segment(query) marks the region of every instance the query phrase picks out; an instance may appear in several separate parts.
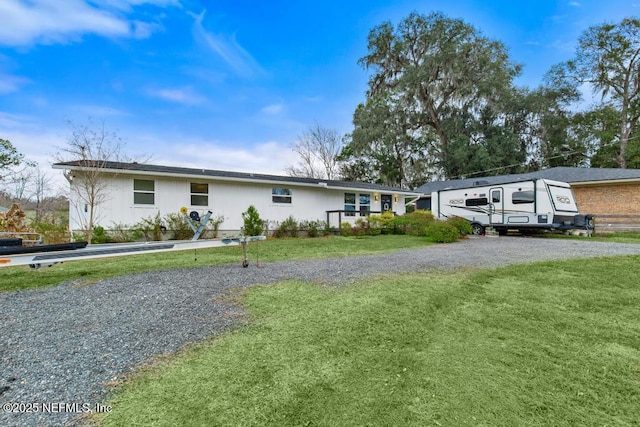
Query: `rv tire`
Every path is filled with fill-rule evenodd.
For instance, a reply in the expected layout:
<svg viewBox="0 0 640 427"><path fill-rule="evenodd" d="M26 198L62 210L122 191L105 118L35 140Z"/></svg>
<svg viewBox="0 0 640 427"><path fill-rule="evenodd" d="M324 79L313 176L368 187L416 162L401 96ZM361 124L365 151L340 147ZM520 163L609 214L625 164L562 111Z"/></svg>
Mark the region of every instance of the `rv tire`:
<svg viewBox="0 0 640 427"><path fill-rule="evenodd" d="M483 235L485 232L485 227L478 223L471 223L472 230L472 234L475 235Z"/></svg>

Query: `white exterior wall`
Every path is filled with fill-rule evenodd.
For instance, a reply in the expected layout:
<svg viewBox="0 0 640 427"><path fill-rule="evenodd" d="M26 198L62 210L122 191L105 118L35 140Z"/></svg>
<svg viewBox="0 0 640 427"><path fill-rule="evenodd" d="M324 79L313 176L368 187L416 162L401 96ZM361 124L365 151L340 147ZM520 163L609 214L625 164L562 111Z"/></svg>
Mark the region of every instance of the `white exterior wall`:
<svg viewBox="0 0 640 427"><path fill-rule="evenodd" d="M298 221L326 220L326 210L344 210L344 193L356 193L356 200L360 194L371 194L370 211L381 211L381 196L376 202L374 194L390 194L393 201L392 210L400 215L405 213L404 198L403 194L362 189L338 189L322 186L308 186L277 182L261 183L230 181L219 181L196 177L176 177L130 174L120 174L109 178L110 182L105 199L97 208L96 224L108 229L118 226L131 226L144 218L154 217L158 212L162 217L170 213L179 213L181 207L186 206L189 211L196 210L203 216L209 209L213 213L212 217L223 216L225 221L220 225L220 230L237 232L243 225L242 214L250 205L254 205L263 219L269 221L269 230L274 229L276 224L292 216ZM153 205L134 204L134 194L133 185L134 179L155 180L155 201ZM191 206L190 183L207 183L209 192L208 197L209 206ZM292 203L273 203L272 198L272 187L289 188L292 192ZM89 217L83 208L73 209L77 202L72 201L70 209L70 229L75 230L82 228L79 216ZM348 217L342 214L341 221L354 223L360 217L357 211L356 216ZM331 226L338 227L338 214L331 214Z"/></svg>

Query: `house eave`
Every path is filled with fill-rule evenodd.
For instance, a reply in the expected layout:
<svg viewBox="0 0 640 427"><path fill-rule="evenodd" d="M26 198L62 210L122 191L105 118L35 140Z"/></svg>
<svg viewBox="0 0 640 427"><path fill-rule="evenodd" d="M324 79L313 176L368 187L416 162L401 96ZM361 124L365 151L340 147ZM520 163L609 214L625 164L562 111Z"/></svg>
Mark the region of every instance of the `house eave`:
<svg viewBox="0 0 640 427"><path fill-rule="evenodd" d="M320 179L312 182L302 182L291 180L287 180L286 177L277 177L285 179L266 179L258 177L233 177L207 174L189 173L189 174L166 171L151 171L135 169L124 169L100 168L72 165L53 164L52 169L87 171L93 171L97 170L106 174L119 175L132 175L145 176L164 177L186 179L197 179L211 181L251 183L250 184L284 185L297 187L320 188L342 191L365 191L377 193L388 193L401 194L410 196L422 194L421 193L406 190L390 188L380 188L361 186L355 186L333 185L325 180Z"/></svg>

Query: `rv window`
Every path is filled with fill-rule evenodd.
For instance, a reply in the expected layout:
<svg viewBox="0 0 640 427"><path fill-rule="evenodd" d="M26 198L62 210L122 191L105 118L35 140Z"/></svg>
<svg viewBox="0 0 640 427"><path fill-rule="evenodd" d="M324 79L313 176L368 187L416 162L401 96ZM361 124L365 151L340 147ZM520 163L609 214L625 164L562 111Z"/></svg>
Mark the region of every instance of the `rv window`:
<svg viewBox="0 0 640 427"><path fill-rule="evenodd" d="M465 200L465 206L481 206L486 205L488 204L488 200L485 196L480 198L473 198Z"/></svg>
<svg viewBox="0 0 640 427"><path fill-rule="evenodd" d="M534 201L534 191L529 190L531 191L522 191L514 192L512 196L512 203L515 204L522 204L533 203Z"/></svg>
<svg viewBox="0 0 640 427"><path fill-rule="evenodd" d="M499 203L501 200L500 195L500 191L498 190L496 190L492 192L492 203Z"/></svg>

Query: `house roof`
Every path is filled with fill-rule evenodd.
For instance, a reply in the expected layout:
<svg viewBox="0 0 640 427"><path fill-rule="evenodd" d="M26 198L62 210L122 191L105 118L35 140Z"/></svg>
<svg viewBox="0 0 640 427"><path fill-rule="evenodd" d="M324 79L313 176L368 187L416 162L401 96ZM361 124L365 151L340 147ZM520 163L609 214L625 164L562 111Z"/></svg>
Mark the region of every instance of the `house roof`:
<svg viewBox="0 0 640 427"><path fill-rule="evenodd" d="M477 183L484 185L502 184L538 178L547 179L569 183L573 185L580 184L593 184L598 183L640 180L640 169L595 168L575 167L555 167L534 172L519 174L502 175L498 176L477 177L464 179L432 182L426 183L415 190L427 195L434 191L470 187Z"/></svg>
<svg viewBox="0 0 640 427"><path fill-rule="evenodd" d="M195 177L229 181L292 184L306 186L325 186L329 188L401 193L418 196L418 192L377 184L353 181L329 180L325 179L296 177L262 174L215 170L155 165L142 163L104 162L96 162L105 172L168 176L181 177ZM55 169L62 169L79 170L86 169L88 161L73 161L56 163L51 166Z"/></svg>

